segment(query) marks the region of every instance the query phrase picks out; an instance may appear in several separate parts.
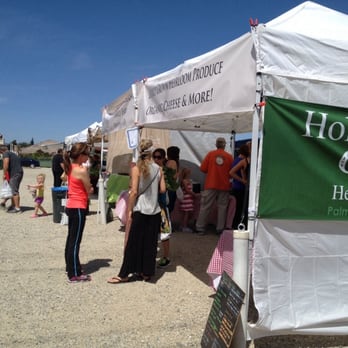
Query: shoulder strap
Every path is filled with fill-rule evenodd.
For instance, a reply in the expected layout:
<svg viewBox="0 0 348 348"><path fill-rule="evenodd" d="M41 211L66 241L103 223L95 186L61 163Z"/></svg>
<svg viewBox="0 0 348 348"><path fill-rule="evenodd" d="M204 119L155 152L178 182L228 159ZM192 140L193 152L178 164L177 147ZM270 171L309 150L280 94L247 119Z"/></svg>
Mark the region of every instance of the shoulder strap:
<svg viewBox="0 0 348 348"><path fill-rule="evenodd" d="M143 191L138 194L137 197L137 198L145 192L151 185L154 180L158 174L159 172L159 168L153 177L150 182Z"/></svg>

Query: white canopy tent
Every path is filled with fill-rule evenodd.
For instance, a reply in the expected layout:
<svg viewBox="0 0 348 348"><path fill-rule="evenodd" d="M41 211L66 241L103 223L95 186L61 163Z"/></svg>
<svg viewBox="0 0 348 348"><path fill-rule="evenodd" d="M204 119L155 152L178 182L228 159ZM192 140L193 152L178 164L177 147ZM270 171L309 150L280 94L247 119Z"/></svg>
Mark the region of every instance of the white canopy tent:
<svg viewBox="0 0 348 348"><path fill-rule="evenodd" d="M265 190L262 179L266 170L264 158L269 157L265 134L261 131L261 140L258 148L259 132L267 121L268 97L275 97L302 103L311 103L310 108L323 111L316 112L326 120L329 114L327 106L336 107L335 112L341 117L331 125L326 137L341 143L339 151L346 141L345 124L348 105L348 16L308 1L298 6L266 24L252 27L252 32L208 53L185 62L174 69L133 85L133 97L128 102L136 106L136 122L144 127L211 132L253 132L249 206L249 224L250 238L254 240L254 251L252 269L254 301L259 314L258 321L249 325L248 331L252 338L270 335L287 334L346 334L348 330L347 310L348 306L347 286L348 272L347 230L348 224L342 217L328 219L324 217L314 218L304 208L299 218L281 217L260 214L262 195ZM323 123L313 121L303 130L304 134L310 133L312 126L321 129L318 138L324 138ZM124 112L117 123L125 127L134 126L134 117L126 118ZM321 142L315 144L319 152L326 152ZM341 208L348 211L348 202L342 199ZM286 169L292 170L285 161L281 166ZM289 118L296 119L300 116L293 112ZM319 192L324 188L319 186L313 189ZM112 130L103 127L103 132L107 133ZM279 120L284 112L279 108ZM274 163L280 162L282 158L276 157ZM315 112L305 108L311 116ZM293 177L297 182L301 182L301 178ZM274 137L271 131L267 139ZM317 170L313 176L321 176ZM301 243L294 243L300 237ZM285 148L290 153L292 148Z"/></svg>
<svg viewBox="0 0 348 348"><path fill-rule="evenodd" d="M347 274L347 267L343 271L340 263L345 263L348 253L344 246L348 240L347 231L348 223L339 219L330 220L323 214L317 219L312 218L308 205L300 218L265 218L256 220L255 229L256 236L253 275L254 299L259 312L259 321L248 329L254 337L269 335L296 333L303 334L346 334L348 330L347 308L348 302L345 293ZM261 73L263 94L295 101L315 103L330 106L348 108L348 100L346 96L348 84L348 16L310 2L306 2L270 22L265 26L259 26L255 34L255 45L258 49L257 71ZM327 186L332 186L332 182L311 189L323 194ZM327 151L322 141L314 146L321 148L319 156L323 157ZM249 205L260 214L260 200L255 200L255 205ZM324 195L320 195L327 205L332 203ZM311 153L301 155L311 162ZM336 148L334 156L340 156L341 148ZM263 171L260 160L258 172L262 177ZM320 172L316 171L311 180L320 177ZM301 141L304 131L296 140ZM291 118L301 118L296 113ZM335 163L330 170L335 173ZM263 122L268 121L266 112ZM302 201L297 196L298 206ZM342 207L347 207L347 203L342 202ZM265 159L266 151L260 157ZM314 206L320 202L311 201Z"/></svg>
<svg viewBox="0 0 348 348"><path fill-rule="evenodd" d="M64 142L67 147L71 147L74 143L81 142L88 142L93 143L102 141L101 140L101 136L102 122L94 122L88 127L84 129L79 132L72 135L66 136Z"/></svg>

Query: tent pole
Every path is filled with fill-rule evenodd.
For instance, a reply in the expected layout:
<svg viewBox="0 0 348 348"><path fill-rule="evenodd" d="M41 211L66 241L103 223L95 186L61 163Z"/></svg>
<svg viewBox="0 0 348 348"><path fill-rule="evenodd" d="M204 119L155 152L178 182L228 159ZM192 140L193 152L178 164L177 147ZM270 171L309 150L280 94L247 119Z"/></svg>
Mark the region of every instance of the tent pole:
<svg viewBox="0 0 348 348"><path fill-rule="evenodd" d="M100 219L98 219L98 223L100 221L101 224L106 224L106 208L105 195L104 180L101 175L98 180L98 212L97 217L101 216L100 217ZM100 211L100 215L99 213Z"/></svg>
<svg viewBox="0 0 348 348"><path fill-rule="evenodd" d="M107 221L106 216L106 208L105 195L104 180L102 176L103 153L104 147L103 136L102 138L101 161L101 164L99 172L98 187L98 208L97 217L97 221L98 223L100 219L101 224L106 224Z"/></svg>
<svg viewBox="0 0 348 348"><path fill-rule="evenodd" d="M230 143L231 153L234 158L235 155L235 141L236 133L233 129L231 132Z"/></svg>
<svg viewBox="0 0 348 348"><path fill-rule="evenodd" d="M137 92L137 87L136 83L133 83L132 86L132 91L134 103L134 124L140 128L138 124L139 113L138 109ZM135 164L138 158L138 145L132 152L132 162ZM140 137L140 132L138 132L138 143L139 145Z"/></svg>
<svg viewBox="0 0 348 348"><path fill-rule="evenodd" d="M257 174L257 168L259 148L259 133L261 118L260 120L261 112L261 104L263 95L262 84L261 65L260 48L258 32L258 19L254 20L256 21L250 20L251 32L253 40L256 53L256 83L255 106L253 115L252 132L251 157L250 169L249 188L249 196L248 219L248 228L250 232L250 240L253 240L254 236L254 232L256 215L256 202L257 196L256 192Z"/></svg>
<svg viewBox="0 0 348 348"><path fill-rule="evenodd" d="M102 173L102 169L104 157L104 138L102 135L101 150L100 162L99 177L100 177Z"/></svg>
<svg viewBox="0 0 348 348"><path fill-rule="evenodd" d="M250 251L254 237L254 233L256 217L256 202L257 196L256 191L258 151L258 142L260 123L260 118L262 103L262 77L260 71L260 64L259 45L257 27L257 21L252 23L251 30L256 51L256 80L255 107L253 115L252 134L250 171L249 186L248 222L248 231L234 231L234 236L236 244L234 244L233 271L233 278L243 291L245 291L245 300L241 310L241 325L237 325L233 347L246 347L247 340L250 340L247 328L251 276L249 267Z"/></svg>
<svg viewBox="0 0 348 348"><path fill-rule="evenodd" d="M245 299L241 309L241 320L240 325L237 325L232 347L237 348L246 347L246 342L250 339L247 329L249 304L250 284L251 277L249 265L250 254L252 247L252 241L254 237L254 233L256 214L256 194L257 162L259 123L259 102L255 109L253 123L252 142L250 172L248 220L248 231L234 231L233 262L233 279L245 293ZM257 92L257 98L262 96ZM257 80L261 79L260 75Z"/></svg>

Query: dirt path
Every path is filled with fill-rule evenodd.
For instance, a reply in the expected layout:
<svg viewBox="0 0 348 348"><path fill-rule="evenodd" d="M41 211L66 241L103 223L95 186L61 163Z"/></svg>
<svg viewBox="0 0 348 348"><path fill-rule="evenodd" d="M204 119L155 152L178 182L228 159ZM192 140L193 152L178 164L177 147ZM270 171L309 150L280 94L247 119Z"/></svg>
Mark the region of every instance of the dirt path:
<svg viewBox="0 0 348 348"><path fill-rule="evenodd" d="M97 199L92 199L81 248L80 257L86 271L92 275L92 281L84 284L68 284L64 269L64 260L63 256L67 227L53 222L52 216L30 219L33 209L32 199L25 185L35 182L35 176L40 172L46 173L46 196L44 204L48 211L52 213L52 202L50 188L52 184L51 170L46 168L26 169L21 189L22 214L9 214L0 210L0 273L1 277L0 298L0 347L196 347L200 347L200 342L213 300L214 291L208 286L207 266L218 239L215 235L198 236L194 234L174 233L171 241L172 263L165 271L159 269L153 283L139 282L115 285L107 284L106 279L118 272L122 259L124 233L119 231L120 224L116 221L103 225L97 223ZM341 338L311 338L301 337L289 345L291 339L284 337L279 340L264 339L255 341L255 347L332 347L331 343L344 344ZM318 345L309 345L313 341Z"/></svg>

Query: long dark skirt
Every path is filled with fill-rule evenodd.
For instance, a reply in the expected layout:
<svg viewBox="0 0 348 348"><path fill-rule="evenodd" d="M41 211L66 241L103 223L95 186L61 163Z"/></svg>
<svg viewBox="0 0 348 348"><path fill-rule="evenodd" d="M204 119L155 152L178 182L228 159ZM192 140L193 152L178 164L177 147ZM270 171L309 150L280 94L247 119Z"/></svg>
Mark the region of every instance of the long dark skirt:
<svg viewBox="0 0 348 348"><path fill-rule="evenodd" d="M145 215L139 212L134 212L132 218L132 222L128 238L127 244L125 248L123 262L119 273L119 277L124 278L133 273L138 273L147 276L153 276L155 273L158 237L160 230L160 224L161 222L160 213L153 215Z"/></svg>

